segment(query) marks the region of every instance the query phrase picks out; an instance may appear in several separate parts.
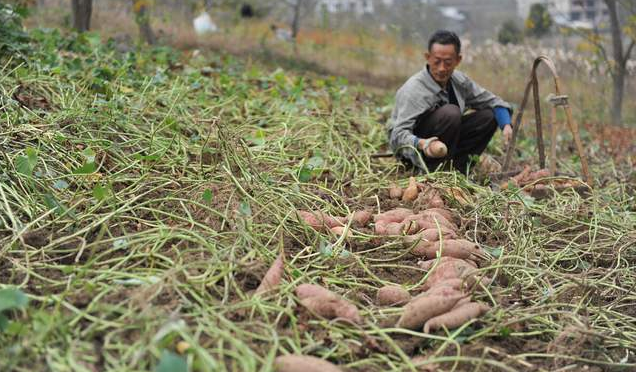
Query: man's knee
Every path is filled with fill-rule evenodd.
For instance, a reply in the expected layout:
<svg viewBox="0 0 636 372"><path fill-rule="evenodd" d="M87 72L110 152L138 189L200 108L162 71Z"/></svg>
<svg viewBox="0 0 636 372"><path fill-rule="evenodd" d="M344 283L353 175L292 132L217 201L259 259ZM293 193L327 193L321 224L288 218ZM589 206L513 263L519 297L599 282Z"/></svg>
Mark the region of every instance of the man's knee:
<svg viewBox="0 0 636 372"><path fill-rule="evenodd" d="M480 124L488 128L489 129L491 128L496 129L497 125L494 113L492 109L488 108L484 109L483 109L476 112L477 118Z"/></svg>
<svg viewBox="0 0 636 372"><path fill-rule="evenodd" d="M451 104L447 104L442 106L435 110L436 114L445 119L453 121L457 121L461 120L462 115L460 109L457 105Z"/></svg>
<svg viewBox="0 0 636 372"><path fill-rule="evenodd" d="M447 104L442 106L435 110L435 114L437 121L443 123L446 128L451 127L459 129L460 123L461 125L462 115L460 109L457 105L451 104Z"/></svg>

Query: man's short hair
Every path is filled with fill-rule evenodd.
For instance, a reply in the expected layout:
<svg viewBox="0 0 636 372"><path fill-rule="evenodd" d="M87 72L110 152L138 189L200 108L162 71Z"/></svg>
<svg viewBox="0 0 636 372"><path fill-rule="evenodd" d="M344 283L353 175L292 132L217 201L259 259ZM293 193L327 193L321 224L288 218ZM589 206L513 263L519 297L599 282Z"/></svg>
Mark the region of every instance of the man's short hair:
<svg viewBox="0 0 636 372"><path fill-rule="evenodd" d="M429 38L428 45L428 50L431 51L433 44L450 45L454 45L458 56L461 52L461 42L458 36L454 32L446 30L438 30Z"/></svg>

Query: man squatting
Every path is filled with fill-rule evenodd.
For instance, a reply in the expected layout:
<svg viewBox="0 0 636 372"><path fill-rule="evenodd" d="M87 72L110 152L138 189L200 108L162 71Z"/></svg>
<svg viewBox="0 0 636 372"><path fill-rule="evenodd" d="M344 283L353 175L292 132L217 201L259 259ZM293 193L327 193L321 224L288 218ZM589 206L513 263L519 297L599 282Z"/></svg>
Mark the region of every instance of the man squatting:
<svg viewBox="0 0 636 372"><path fill-rule="evenodd" d="M428 50L424 53L427 63L427 67L409 78L396 94L395 106L388 124L388 132L390 148L398 159L406 164L433 171L441 165L452 166L460 172L467 174L471 165L471 155L481 155L496 131L497 125L503 132L505 145L512 135L510 104L480 86L463 73L455 70L462 60L460 39L455 33L444 30L438 30L428 40ZM470 113L463 115L467 109L475 110Z"/></svg>

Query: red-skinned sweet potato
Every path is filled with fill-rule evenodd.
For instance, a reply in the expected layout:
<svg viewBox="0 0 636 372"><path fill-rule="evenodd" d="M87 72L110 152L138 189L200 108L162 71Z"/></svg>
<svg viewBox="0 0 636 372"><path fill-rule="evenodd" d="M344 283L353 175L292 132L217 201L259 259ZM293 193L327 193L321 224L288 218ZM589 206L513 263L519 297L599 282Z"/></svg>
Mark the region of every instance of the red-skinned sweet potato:
<svg viewBox="0 0 636 372"><path fill-rule="evenodd" d="M395 184L391 184L389 188L389 197L392 199L399 199L402 197L403 193L403 189Z"/></svg>
<svg viewBox="0 0 636 372"><path fill-rule="evenodd" d="M378 290L376 298L376 303L381 306L389 306L402 305L407 303L410 301L411 297L408 291L403 288L399 286L384 286Z"/></svg>
<svg viewBox="0 0 636 372"><path fill-rule="evenodd" d="M284 273L284 256L281 252L268 270L264 276L258 288L256 289L255 294L261 294L274 289L278 287Z"/></svg>
<svg viewBox="0 0 636 372"><path fill-rule="evenodd" d="M487 305L480 303L470 302L462 305L444 314L433 317L426 321L423 330L425 334L435 330L439 329L443 326L449 329L456 328L470 320L479 317L485 313L490 309Z"/></svg>
<svg viewBox="0 0 636 372"><path fill-rule="evenodd" d="M358 324L362 323L362 319L356 306L340 296L318 285L303 284L296 287L296 295L301 299L300 303L312 313L318 316L328 319L341 318Z"/></svg>
<svg viewBox="0 0 636 372"><path fill-rule="evenodd" d="M403 208L397 208L381 213L373 215L374 222L384 221L385 223L394 222L398 223L404 221L405 218L413 214L413 212L411 209Z"/></svg>
<svg viewBox="0 0 636 372"><path fill-rule="evenodd" d="M402 195L402 201L409 202L413 201L417 198L419 191L417 186L417 182L414 177L410 177L409 180L409 185L404 191Z"/></svg>
<svg viewBox="0 0 636 372"><path fill-rule="evenodd" d="M443 256L447 256L462 259L470 259L474 257L473 255L478 249L475 244L463 239L444 239L446 240L432 242L426 241L419 242L411 251L411 253L417 256L425 257L429 259L433 259L437 257L438 252Z"/></svg>
<svg viewBox="0 0 636 372"><path fill-rule="evenodd" d="M424 296L415 298L408 303L404 308L404 312L396 324L397 327L416 330L421 328L428 319L447 312L462 298L466 295L458 294L459 295L443 296Z"/></svg>
<svg viewBox="0 0 636 372"><path fill-rule="evenodd" d="M296 287L295 292L298 298L302 300L306 298L318 296L327 296L331 295L336 296L334 293L323 287L319 285L311 284L301 284Z"/></svg>
<svg viewBox="0 0 636 372"><path fill-rule="evenodd" d="M359 211L355 211L352 215L352 223L354 226L361 227L367 226L370 221L372 217L372 213L366 210L361 210Z"/></svg>
<svg viewBox="0 0 636 372"><path fill-rule="evenodd" d="M274 371L277 372L343 372L340 368L333 364L317 357L301 355L286 355L277 357L274 362Z"/></svg>
<svg viewBox="0 0 636 372"><path fill-rule="evenodd" d="M475 279L476 270L474 266L464 260L448 257L448 259L444 260L434 267L423 286L426 289L434 287L437 283L445 280L457 278L464 279L467 281L469 286L471 286L475 283L476 277Z"/></svg>

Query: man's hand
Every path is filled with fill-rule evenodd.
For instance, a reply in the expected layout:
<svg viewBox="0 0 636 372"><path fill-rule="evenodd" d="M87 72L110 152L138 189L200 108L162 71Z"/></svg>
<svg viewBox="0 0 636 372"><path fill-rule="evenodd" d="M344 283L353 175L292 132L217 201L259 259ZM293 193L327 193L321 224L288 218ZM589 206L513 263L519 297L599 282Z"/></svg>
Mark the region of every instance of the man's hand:
<svg viewBox="0 0 636 372"><path fill-rule="evenodd" d="M511 141L513 132L512 127L510 124L508 124L504 126L503 131L503 135L504 147L508 147Z"/></svg>

